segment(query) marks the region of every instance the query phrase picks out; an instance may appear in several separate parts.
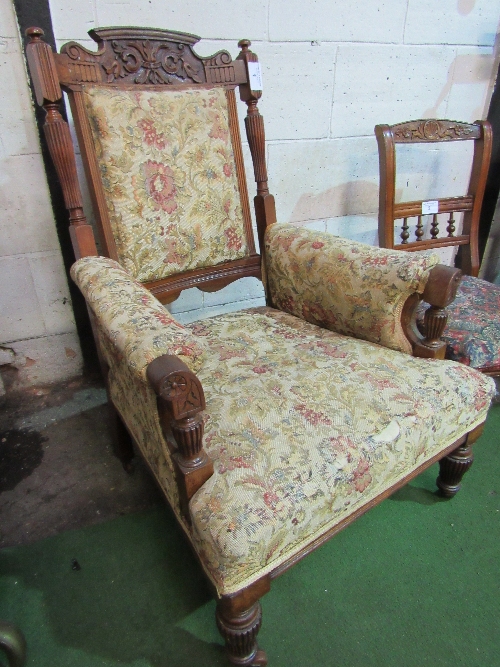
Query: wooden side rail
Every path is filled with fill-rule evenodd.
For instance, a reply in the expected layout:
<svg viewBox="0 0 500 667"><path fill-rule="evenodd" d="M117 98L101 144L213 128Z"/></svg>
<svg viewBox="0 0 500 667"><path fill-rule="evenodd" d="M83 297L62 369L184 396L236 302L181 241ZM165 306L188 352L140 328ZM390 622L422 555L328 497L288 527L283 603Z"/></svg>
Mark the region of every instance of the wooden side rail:
<svg viewBox="0 0 500 667"><path fill-rule="evenodd" d="M203 448L203 438L204 424L200 414L205 408L205 399L202 385L194 373L176 355L162 355L151 362L147 369L147 377L157 395L157 405L161 425L166 440L172 434L179 449L172 456L177 475L181 509L188 522L190 521L188 504L193 495L214 472L213 463Z"/></svg>
<svg viewBox="0 0 500 667"><path fill-rule="evenodd" d="M431 271L424 291L422 295L413 294L407 301L403 309L402 320L403 327L412 347L414 357L445 359L446 343L441 338L447 322L447 315L446 308L454 299L461 281L462 273L459 269L442 265L436 265ZM417 329L415 319L415 312L420 300L426 301L431 306L425 311L423 336Z"/></svg>

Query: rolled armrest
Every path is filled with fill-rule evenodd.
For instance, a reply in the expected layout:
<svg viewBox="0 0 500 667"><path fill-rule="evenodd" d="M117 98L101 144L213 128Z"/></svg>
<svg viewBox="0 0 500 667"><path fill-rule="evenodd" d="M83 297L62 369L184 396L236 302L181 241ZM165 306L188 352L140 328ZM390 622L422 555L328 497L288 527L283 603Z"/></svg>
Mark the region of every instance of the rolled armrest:
<svg viewBox="0 0 500 667"><path fill-rule="evenodd" d="M150 292L134 279L116 262L107 258L90 256L78 260L71 269L71 276L82 292L91 311L95 317L100 330L119 352L126 358L128 365L138 373L144 373L148 363L165 354L178 356L194 374L202 367L205 350L203 342L175 320Z"/></svg>
<svg viewBox="0 0 500 667"><path fill-rule="evenodd" d="M267 228L265 242L267 280L270 300L273 306L310 322L339 333L377 343L396 350L412 354L412 345L405 334L402 323L403 307L411 294L423 294L432 267L439 263L439 255L429 252L416 254L377 248L327 234L285 224L274 224Z"/></svg>

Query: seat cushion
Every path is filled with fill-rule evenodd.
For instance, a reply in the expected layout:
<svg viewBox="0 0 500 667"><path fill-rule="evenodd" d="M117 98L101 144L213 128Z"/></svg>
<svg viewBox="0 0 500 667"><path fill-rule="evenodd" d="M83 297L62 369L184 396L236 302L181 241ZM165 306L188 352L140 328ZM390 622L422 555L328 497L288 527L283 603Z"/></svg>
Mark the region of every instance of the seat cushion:
<svg viewBox="0 0 500 667"><path fill-rule="evenodd" d="M482 371L500 372L500 287L484 280L464 275L456 299L448 308L448 322L443 337L448 346L447 357ZM428 305L423 301L419 307L418 318L421 327L424 312Z"/></svg>
<svg viewBox="0 0 500 667"><path fill-rule="evenodd" d="M192 323L189 328L206 342L208 350L207 361L199 373L207 400L204 444L215 465L215 473L191 499L192 537L205 567L220 594L237 591L275 568L437 454L484 419L493 393L493 380L456 362L424 360L322 329L278 310L259 308Z"/></svg>

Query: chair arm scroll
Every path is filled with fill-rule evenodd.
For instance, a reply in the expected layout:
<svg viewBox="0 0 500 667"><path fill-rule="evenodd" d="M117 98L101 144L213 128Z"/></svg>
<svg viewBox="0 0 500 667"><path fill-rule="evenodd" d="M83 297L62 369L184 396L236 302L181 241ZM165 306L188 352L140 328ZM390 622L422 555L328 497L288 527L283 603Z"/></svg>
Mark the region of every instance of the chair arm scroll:
<svg viewBox="0 0 500 667"><path fill-rule="evenodd" d="M176 470L180 495L181 509L189 522L189 500L213 473L213 463L203 448L203 437L204 425L201 413L205 408L205 398L201 383L195 374L176 355L165 355L155 358L147 367L146 375L157 396L157 405L161 425L166 441L170 430L179 449L172 455Z"/></svg>
<svg viewBox="0 0 500 667"><path fill-rule="evenodd" d="M377 248L328 234L277 222L266 230L266 266L270 298L273 306L310 322L341 334L367 340L411 355L416 337L410 338L405 327L408 310L408 300L415 307L420 294L424 292L432 269L440 260L434 252L418 255Z"/></svg>
<svg viewBox="0 0 500 667"><path fill-rule="evenodd" d="M407 303L408 307L408 316L402 315L407 335L412 344L413 355L419 357L445 359L446 343L441 339L448 320L446 308L455 298L462 278L462 272L458 269L440 264L431 268L425 288L420 298L429 304L429 308L425 311L422 335L418 330L415 323L415 312L419 299L413 300L409 299Z"/></svg>

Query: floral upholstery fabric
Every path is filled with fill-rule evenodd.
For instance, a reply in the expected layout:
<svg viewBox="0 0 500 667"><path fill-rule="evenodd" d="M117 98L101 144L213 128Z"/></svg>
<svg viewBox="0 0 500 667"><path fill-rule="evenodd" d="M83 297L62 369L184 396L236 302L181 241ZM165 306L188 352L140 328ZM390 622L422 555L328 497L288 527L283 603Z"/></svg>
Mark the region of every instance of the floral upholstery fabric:
<svg viewBox="0 0 500 667"><path fill-rule="evenodd" d="M322 233L285 224L274 224L266 230L266 268L271 299L276 308L336 332L381 344L389 348L411 353L412 348L401 327L401 310L410 294L423 292L431 268L440 262L436 253L423 253L418 256L392 250L381 249Z"/></svg>
<svg viewBox="0 0 500 667"><path fill-rule="evenodd" d="M71 276L84 295L91 310L96 317L100 328L113 344L119 354L126 358L128 364L140 373L152 360L164 354L178 355L194 373L202 366L205 352L203 341L190 335L189 331L172 316L146 288L130 277L124 269L115 261L101 257L86 257L76 261L71 270Z"/></svg>
<svg viewBox="0 0 500 667"><path fill-rule="evenodd" d="M101 86L83 86L84 100L89 119L119 261L133 276L143 282L159 279L175 273L244 257L248 253L229 126L227 99L223 88L174 91L119 90Z"/></svg>
<svg viewBox="0 0 500 667"><path fill-rule="evenodd" d="M455 362L423 360L314 326L294 316L269 308L259 308L200 321L181 327L152 296L113 261L101 258L86 258L76 262L71 274L82 290L97 321L97 333L102 353L109 367L108 384L112 400L130 430L199 555L204 568L221 595L237 591L269 572L434 456L485 419L494 387L490 378ZM204 446L214 462L214 475L199 489L190 502L191 526L187 525L180 512L171 455L173 443L165 440L159 423L155 394L146 379L146 363L160 354L177 352L197 374L203 384L206 400Z"/></svg>
<svg viewBox="0 0 500 667"><path fill-rule="evenodd" d="M485 419L493 391L493 380L456 362L424 360L322 329L280 311L262 308L212 318L190 325L191 332L204 339L211 352L198 375L204 387L207 403L205 418L205 448L214 461L215 473L190 500L194 543L219 592L232 593L269 572Z"/></svg>
<svg viewBox="0 0 500 667"><path fill-rule="evenodd" d="M477 369L500 372L500 286L491 283L474 277L464 275L455 300L447 309L448 313L448 321L443 337L447 344L447 357L465 364ZM424 313L429 304L421 301L417 317L422 327Z"/></svg>

